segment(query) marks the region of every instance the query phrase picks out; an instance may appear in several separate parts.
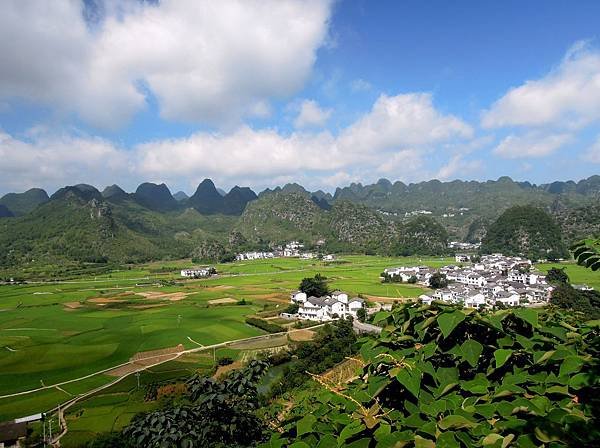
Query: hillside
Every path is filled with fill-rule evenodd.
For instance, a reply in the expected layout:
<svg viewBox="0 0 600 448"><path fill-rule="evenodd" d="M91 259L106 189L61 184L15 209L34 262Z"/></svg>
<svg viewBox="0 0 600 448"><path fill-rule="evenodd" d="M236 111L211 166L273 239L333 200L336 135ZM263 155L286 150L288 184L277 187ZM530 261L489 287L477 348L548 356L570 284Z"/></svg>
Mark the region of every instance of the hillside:
<svg viewBox="0 0 600 448"><path fill-rule="evenodd" d="M515 206L505 211L495 222L490 225L486 235L483 239L481 249L483 253L501 252L508 255L523 255L531 259L550 258L560 258L567 257L568 253L562 237L560 229L552 217L542 210L531 206Z"/></svg>
<svg viewBox="0 0 600 448"><path fill-rule="evenodd" d="M47 203L43 204L27 215L0 222L0 267L6 269L18 267L53 265L82 265L86 263L124 263L190 256L196 246L207 238L226 238L233 225L231 220L223 217L211 218L203 216L192 210L167 214L155 212L140 205L132 199L127 199L115 204L105 201L97 190L92 190L83 185L61 188Z"/></svg>
<svg viewBox="0 0 600 448"><path fill-rule="evenodd" d="M33 188L23 193L9 193L0 198L0 205L4 206L16 216L21 216L31 211L41 204L49 200L48 194L44 190L37 188Z"/></svg>

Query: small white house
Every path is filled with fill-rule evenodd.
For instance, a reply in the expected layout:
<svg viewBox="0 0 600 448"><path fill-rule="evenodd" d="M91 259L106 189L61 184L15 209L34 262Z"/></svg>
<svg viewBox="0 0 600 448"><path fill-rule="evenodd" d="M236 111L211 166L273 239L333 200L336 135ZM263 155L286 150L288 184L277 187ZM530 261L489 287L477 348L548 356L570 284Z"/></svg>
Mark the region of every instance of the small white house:
<svg viewBox="0 0 600 448"><path fill-rule="evenodd" d="M185 269L181 270L181 277L193 278L206 277L210 276L211 272L210 268L196 268L194 269Z"/></svg>

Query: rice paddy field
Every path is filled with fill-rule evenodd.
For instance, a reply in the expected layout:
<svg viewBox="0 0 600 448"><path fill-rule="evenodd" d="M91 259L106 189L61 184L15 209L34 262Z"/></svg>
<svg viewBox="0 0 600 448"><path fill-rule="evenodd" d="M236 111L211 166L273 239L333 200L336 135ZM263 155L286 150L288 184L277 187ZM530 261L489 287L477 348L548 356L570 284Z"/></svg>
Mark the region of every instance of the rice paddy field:
<svg viewBox="0 0 600 448"><path fill-rule="evenodd" d="M379 274L387 267L422 264L435 267L453 263L453 259L413 257L403 258L387 258L372 256L344 256L334 262L326 263L315 260L281 259L248 261L216 265L218 275L209 279L183 280L179 274L181 268L193 266L188 260L147 264L92 277L84 276L68 280L0 286L0 397L0 421L47 411L74 397L115 381L122 373L107 369L156 351L189 349L261 335L262 331L245 323L245 317L265 311L276 311L287 306L289 294L297 288L302 278L320 273L329 279L330 288L337 289L375 301L388 301L415 298L424 292L422 287L404 284L381 284ZM216 357L225 355L244 360L255 346L234 347L184 356L150 368L141 373L139 379L131 375L71 408L68 415L69 433L62 441L63 446L74 446L98 433L123 428L136 413L151 409L153 404L143 400L143 386L166 379L186 377L196 371L211 371ZM565 267L573 283L585 283L600 290L599 274L567 263ZM40 388L37 392L7 397L9 395ZM548 270L553 265L539 265L540 270Z"/></svg>

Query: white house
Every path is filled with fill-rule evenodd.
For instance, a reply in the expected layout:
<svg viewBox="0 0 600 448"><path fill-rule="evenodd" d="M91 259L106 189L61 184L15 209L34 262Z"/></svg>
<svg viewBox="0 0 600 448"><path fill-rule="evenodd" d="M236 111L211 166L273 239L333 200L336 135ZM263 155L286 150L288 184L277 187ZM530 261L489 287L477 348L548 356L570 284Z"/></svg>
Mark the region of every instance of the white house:
<svg viewBox="0 0 600 448"><path fill-rule="evenodd" d="M464 303L465 306L471 308L479 308L486 305L486 297L484 294L475 291L470 294L465 298Z"/></svg>
<svg viewBox="0 0 600 448"><path fill-rule="evenodd" d="M209 268L191 268L189 269L185 269L181 270L181 277L194 278L203 277L207 277L211 275L211 269Z"/></svg>
<svg viewBox="0 0 600 448"><path fill-rule="evenodd" d="M335 261L336 258L334 254L326 254L328 255L324 255L322 259L324 260L322 261Z"/></svg>
<svg viewBox="0 0 600 448"><path fill-rule="evenodd" d="M358 310L364 307L364 301L359 298L349 299L347 294L340 291L334 291L331 295L323 297L306 297L306 293L296 292L291 294L291 302L299 305L297 316L301 318L314 320L326 321L338 318L344 318L350 315L356 318Z"/></svg>

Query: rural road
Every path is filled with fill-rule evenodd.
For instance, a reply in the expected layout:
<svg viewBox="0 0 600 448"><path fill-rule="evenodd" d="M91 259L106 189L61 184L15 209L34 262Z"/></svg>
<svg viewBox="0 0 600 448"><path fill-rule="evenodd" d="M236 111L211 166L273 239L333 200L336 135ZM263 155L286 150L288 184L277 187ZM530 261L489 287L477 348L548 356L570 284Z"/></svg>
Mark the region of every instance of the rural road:
<svg viewBox="0 0 600 448"><path fill-rule="evenodd" d="M52 442L52 446L60 446L60 439L67 433L68 429L64 413L68 409L75 404L83 399L95 394L116 384L128 376L178 358L186 354L195 353L224 347L237 343L257 340L268 339L300 331L307 330L303 328L283 332L266 334L252 337L226 341L220 343L184 350L170 354L167 360L165 354L157 355L133 360L74 379L21 392L0 396L0 399L6 398L17 397L53 388L60 389L60 386L79 381L128 365L134 365L138 362L159 358L158 362L145 366L140 366L134 370L123 375L108 383L72 398L45 413L50 415L57 411L61 431ZM325 323L310 327L310 329L321 327L327 324Z"/></svg>

